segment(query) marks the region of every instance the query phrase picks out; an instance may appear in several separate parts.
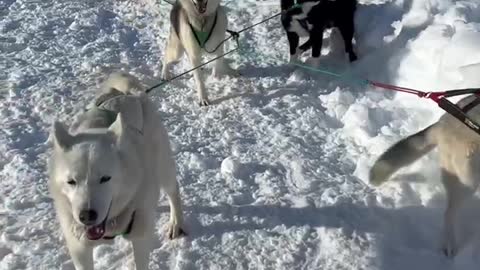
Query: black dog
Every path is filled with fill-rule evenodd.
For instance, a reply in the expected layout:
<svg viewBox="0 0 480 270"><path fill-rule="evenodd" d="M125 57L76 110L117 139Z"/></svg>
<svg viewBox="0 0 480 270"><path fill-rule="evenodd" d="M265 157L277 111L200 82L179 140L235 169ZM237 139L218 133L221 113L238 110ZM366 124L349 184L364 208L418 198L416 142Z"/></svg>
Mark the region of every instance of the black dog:
<svg viewBox="0 0 480 270"><path fill-rule="evenodd" d="M357 57L353 50L352 40L354 33L354 18L357 2L356 0L297 0L296 6L294 0L281 0L281 8L283 12L281 19L283 26L286 31L290 47L290 62L295 61L302 52L312 48L312 56L317 64L318 63L321 52L324 29L336 27L340 30L344 41L346 54L348 53L350 62L356 61ZM308 36L309 40L299 47L299 40L300 36Z"/></svg>

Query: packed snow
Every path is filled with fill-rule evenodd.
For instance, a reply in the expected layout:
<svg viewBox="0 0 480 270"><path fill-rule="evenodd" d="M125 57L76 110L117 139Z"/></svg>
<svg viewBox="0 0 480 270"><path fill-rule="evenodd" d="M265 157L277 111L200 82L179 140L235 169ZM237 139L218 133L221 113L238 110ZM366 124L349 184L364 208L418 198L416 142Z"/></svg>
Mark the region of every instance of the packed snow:
<svg viewBox="0 0 480 270"><path fill-rule="evenodd" d="M440 252L440 239L445 199L434 152L402 172L379 190L369 186L367 180L369 168L378 155L396 141L431 124L443 113L433 102L406 94L399 94L358 83L354 78L362 78L430 91L480 86L480 2L476 0L361 0L356 17L356 46L360 61L348 64L339 33L333 30L324 44L322 67L346 74L343 80L288 65L288 42L277 18L241 35L241 51L228 56L233 66L241 71L241 77L208 78L207 87L214 105L202 108L197 105L193 77L188 75L154 91L151 96L162 114L173 145L189 235L171 242L165 235L165 225L168 220L168 204L164 196L159 202L156 246L151 255L150 269L478 269L480 251L478 199L469 203L460 219L460 240L465 244L456 258L448 259ZM92 100L95 90L109 72L122 69L132 72L148 86L158 82L169 25L168 14L172 6L160 0L126 1L68 1L0 0L0 269L74 269L63 241L47 188L46 159L50 150L49 131L54 118L68 122ZM279 0L225 0L231 29L238 30L279 12ZM126 269L126 262L132 260L128 243L118 238L115 245L96 248L94 255L97 269ZM189 62L184 59L173 70L178 73L190 68Z"/></svg>

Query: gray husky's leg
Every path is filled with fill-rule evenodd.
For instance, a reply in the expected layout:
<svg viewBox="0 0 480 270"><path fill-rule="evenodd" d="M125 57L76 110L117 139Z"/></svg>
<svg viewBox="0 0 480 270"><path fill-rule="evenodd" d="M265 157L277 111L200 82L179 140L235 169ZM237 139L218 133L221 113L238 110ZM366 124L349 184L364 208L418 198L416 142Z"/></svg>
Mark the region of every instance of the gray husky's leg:
<svg viewBox="0 0 480 270"><path fill-rule="evenodd" d="M444 217L444 223L443 250L446 256L451 257L455 256L458 251L458 246L456 241L455 232L455 222L457 215L458 211L462 206L466 199L472 196L474 192L470 187L463 185L459 178L455 175L449 172L442 168L442 180L446 191L447 199L447 206Z"/></svg>
<svg viewBox="0 0 480 270"><path fill-rule="evenodd" d="M194 78L196 83L197 93L197 94L199 101L200 106L206 106L210 105L210 101L209 101L204 81L204 75L200 68L198 68L193 71ZM200 53L189 53L189 58L192 65L192 67L197 67L202 64L201 63L201 57Z"/></svg>
<svg viewBox="0 0 480 270"><path fill-rule="evenodd" d="M212 71L212 75L217 78L218 78L224 75L231 76L238 76L241 74L236 70L231 68L229 64L225 61L225 57L222 57L215 61L214 66ZM217 44L225 39L228 22L227 17L225 11L223 7L219 7L217 13L218 11L218 26L216 31L218 31L219 35ZM213 53L217 58L225 52L224 48L225 42Z"/></svg>
<svg viewBox="0 0 480 270"><path fill-rule="evenodd" d="M171 66L174 62L176 62L182 57L184 50L180 41L172 28L171 31L168 42L165 54L162 70L162 79L167 80L171 78L171 74L170 70Z"/></svg>

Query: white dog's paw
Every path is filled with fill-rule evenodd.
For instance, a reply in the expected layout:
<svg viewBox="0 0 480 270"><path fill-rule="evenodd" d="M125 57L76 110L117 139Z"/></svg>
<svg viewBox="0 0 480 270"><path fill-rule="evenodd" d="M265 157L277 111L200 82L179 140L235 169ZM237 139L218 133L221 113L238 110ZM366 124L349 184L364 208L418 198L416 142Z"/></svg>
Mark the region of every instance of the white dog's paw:
<svg viewBox="0 0 480 270"><path fill-rule="evenodd" d="M173 239L177 238L181 236L186 236L187 234L179 224L173 223L172 222L169 224L168 231L168 235L169 239Z"/></svg>
<svg viewBox="0 0 480 270"><path fill-rule="evenodd" d="M162 70L161 79L164 80L170 80L172 77L172 75L169 69L170 68L163 68Z"/></svg>

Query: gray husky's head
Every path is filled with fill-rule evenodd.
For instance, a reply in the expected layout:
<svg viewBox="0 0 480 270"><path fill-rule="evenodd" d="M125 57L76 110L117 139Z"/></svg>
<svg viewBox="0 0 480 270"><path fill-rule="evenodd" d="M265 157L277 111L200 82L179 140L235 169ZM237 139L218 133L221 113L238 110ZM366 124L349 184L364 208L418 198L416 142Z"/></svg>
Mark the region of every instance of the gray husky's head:
<svg viewBox="0 0 480 270"><path fill-rule="evenodd" d="M50 162L51 185L56 191L54 196L61 196L66 204L59 207L71 209L67 210L78 225L85 226L85 236L92 241L102 238L105 232L106 221L109 217L112 202L116 196L121 180L122 174L120 148L124 135L124 126L121 114L118 114L117 119L108 129L101 129L92 133L70 134L63 124L56 122L53 129L54 148L52 158Z"/></svg>
<svg viewBox="0 0 480 270"><path fill-rule="evenodd" d="M208 16L214 13L217 9L220 3L220 0L180 0L181 3L184 8L191 13L195 14L199 16Z"/></svg>

